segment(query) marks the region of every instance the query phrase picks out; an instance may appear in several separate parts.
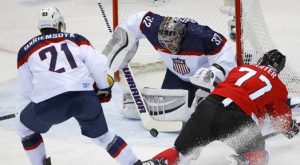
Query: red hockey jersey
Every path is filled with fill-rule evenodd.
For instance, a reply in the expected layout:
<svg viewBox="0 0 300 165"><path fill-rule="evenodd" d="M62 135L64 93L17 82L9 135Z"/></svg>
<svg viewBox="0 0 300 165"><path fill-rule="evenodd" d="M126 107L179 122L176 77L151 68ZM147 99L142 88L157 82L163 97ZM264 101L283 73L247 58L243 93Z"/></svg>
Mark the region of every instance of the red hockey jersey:
<svg viewBox="0 0 300 165"><path fill-rule="evenodd" d="M218 84L212 93L215 94L220 95L224 97L229 98L234 102L246 113L255 121L262 119L264 119L266 114L270 114L269 115L272 121L273 126L279 131L286 131L290 128L291 116L291 111L286 102L288 93L285 85L281 81L278 76L275 70L271 68L266 66L252 65L244 65L235 68L231 70L225 81Z"/></svg>

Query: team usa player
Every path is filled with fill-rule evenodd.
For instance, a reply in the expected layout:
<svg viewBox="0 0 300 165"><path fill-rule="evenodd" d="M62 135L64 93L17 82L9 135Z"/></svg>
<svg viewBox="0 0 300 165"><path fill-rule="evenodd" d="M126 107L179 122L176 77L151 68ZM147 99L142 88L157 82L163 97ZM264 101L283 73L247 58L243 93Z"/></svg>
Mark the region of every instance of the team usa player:
<svg viewBox="0 0 300 165"><path fill-rule="evenodd" d="M213 30L207 26L198 24L195 20L187 18L181 18L164 16L148 11L143 11L129 16L126 22L121 26L128 34L134 37L137 42L141 39L147 39L158 53L160 57L164 62L167 67L167 69L161 88L164 89L181 89L188 90L188 106L190 107L193 101L195 94L199 87L196 86L191 83L190 78L196 74L200 77L212 72L212 76L211 80L202 82L201 86L205 88L210 88L210 86L217 82L223 81L225 77L232 68L236 66L235 53L234 48L230 46L225 37L221 34Z"/></svg>
<svg viewBox="0 0 300 165"><path fill-rule="evenodd" d="M101 103L110 101L111 95L111 90L113 83L113 79L107 75L107 58L93 48L90 42L85 38L78 34L65 32L65 24L64 19L57 8L51 7L41 9L39 22L38 26L41 34L28 41L20 50L18 54L18 61L17 65L18 71L18 77L23 95L31 101L21 112L17 119L16 126L26 153L30 160L32 165L51 165L50 157L46 156L45 148L41 134L47 132L53 125L61 123L73 117L78 121L82 134L90 138L102 147L106 149L110 156L114 158L121 164L128 165L139 164L141 163L124 140L119 136L109 130L106 122ZM92 87L95 83L95 88Z"/></svg>
<svg viewBox="0 0 300 165"><path fill-rule="evenodd" d="M125 23L117 27L113 36L103 52L108 56L110 69L115 70L122 69L128 65L138 49L138 42L145 38L153 47L167 68L161 87L161 89L147 88L142 88L141 93L147 101L152 102L156 97L163 98L164 108L156 107L163 110L158 112L154 110L149 109L150 114L154 116L158 115L157 120L181 120L186 122L194 110L195 97L196 91L200 88L208 92L219 82L223 81L230 70L236 66L236 58L234 49L223 35L207 26L199 24L195 20L187 18L180 18L160 15L149 11L142 11L128 17ZM125 117L138 119L139 117L135 108L133 100L129 92L124 89L124 108L122 113ZM176 104L171 105L166 103L176 97ZM154 106L159 104L150 104ZM119 43L126 43L124 45Z"/></svg>

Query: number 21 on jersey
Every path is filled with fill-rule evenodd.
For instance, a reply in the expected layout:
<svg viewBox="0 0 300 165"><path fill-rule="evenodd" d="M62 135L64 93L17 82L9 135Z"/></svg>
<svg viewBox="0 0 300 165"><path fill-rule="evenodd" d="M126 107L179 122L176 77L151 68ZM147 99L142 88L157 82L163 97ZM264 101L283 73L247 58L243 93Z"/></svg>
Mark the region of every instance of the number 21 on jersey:
<svg viewBox="0 0 300 165"><path fill-rule="evenodd" d="M57 57L59 53L58 52L55 47L56 46L53 46L46 48L40 51L39 54L41 61L47 59L46 53L50 53L51 57L49 69L49 71L60 73L62 73L66 71L64 67L57 69L56 68ZM77 67L77 65L71 52L69 48L68 47L67 43L64 43L59 46L61 46L61 50L65 55L69 64L70 64L71 69L73 69Z"/></svg>
<svg viewBox="0 0 300 165"><path fill-rule="evenodd" d="M259 80L265 83L265 84L266 85L261 88L257 90L248 96L253 100L261 96L267 92L268 92L272 89L272 85L268 79L264 75L260 75L259 78ZM236 81L235 85L240 86L245 82L258 73L254 70L253 69L244 67L242 67L238 70L241 72L246 72L246 74L241 77Z"/></svg>

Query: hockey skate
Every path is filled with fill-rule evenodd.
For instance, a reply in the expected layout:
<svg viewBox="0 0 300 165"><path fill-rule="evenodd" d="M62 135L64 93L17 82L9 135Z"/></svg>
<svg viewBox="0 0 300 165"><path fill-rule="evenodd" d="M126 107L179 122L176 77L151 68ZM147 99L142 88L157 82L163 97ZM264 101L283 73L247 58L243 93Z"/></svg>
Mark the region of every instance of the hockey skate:
<svg viewBox="0 0 300 165"><path fill-rule="evenodd" d="M43 160L43 165L51 165L51 161L50 157L47 158Z"/></svg>
<svg viewBox="0 0 300 165"><path fill-rule="evenodd" d="M167 160L163 158L161 159L152 159L144 161L143 162L139 160L139 161L134 164L135 165L168 165Z"/></svg>

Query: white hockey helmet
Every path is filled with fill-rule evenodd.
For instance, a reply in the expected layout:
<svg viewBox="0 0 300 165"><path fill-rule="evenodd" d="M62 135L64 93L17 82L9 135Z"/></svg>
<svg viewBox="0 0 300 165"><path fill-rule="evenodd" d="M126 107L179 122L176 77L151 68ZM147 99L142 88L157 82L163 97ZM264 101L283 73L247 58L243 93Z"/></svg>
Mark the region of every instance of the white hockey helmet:
<svg viewBox="0 0 300 165"><path fill-rule="evenodd" d="M46 8L42 8L39 15L38 28L39 30L47 28L55 29L59 32L63 32L66 30L66 26L64 21L64 17L62 15L56 7L44 7Z"/></svg>

